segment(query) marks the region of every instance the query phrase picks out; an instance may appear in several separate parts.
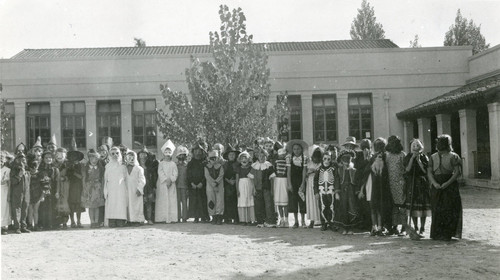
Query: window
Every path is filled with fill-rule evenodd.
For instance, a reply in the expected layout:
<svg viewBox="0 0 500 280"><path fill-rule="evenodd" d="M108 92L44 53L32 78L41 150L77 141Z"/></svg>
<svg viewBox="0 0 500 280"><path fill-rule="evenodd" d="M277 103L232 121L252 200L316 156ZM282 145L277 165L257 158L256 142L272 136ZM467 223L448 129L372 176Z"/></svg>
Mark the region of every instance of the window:
<svg viewBox="0 0 500 280"><path fill-rule="evenodd" d="M86 148L86 140L85 117L85 104L82 100L78 102L61 102L61 118L62 140L62 146L66 148L70 148L72 139L74 137L78 148Z"/></svg>
<svg viewBox="0 0 500 280"><path fill-rule="evenodd" d="M97 132L98 142L105 137L112 137L114 145L119 145L121 142L121 106L120 101L98 101L97 104Z"/></svg>
<svg viewBox="0 0 500 280"><path fill-rule="evenodd" d="M280 136L280 141L287 142L292 139L302 139L301 116L301 100L300 96L296 95L297 96L288 96L289 115L282 118L278 125L279 132Z"/></svg>
<svg viewBox="0 0 500 280"><path fill-rule="evenodd" d="M155 119L156 121L156 103L154 99L149 100L134 100L132 103L133 109L132 107L133 114L132 118L133 126L133 148L141 148L143 144L149 147L157 147L157 138L156 131L157 129Z"/></svg>
<svg viewBox="0 0 500 280"><path fill-rule="evenodd" d="M13 151L16 145L15 140L15 118L14 103L6 103L4 108L4 112L1 112L8 115L8 120L5 125L6 129L5 128L4 142L2 149L10 151Z"/></svg>
<svg viewBox="0 0 500 280"><path fill-rule="evenodd" d="M362 95L353 95L348 97L349 115L349 135L357 138L358 139L373 139L372 126L372 104L371 95L367 94Z"/></svg>
<svg viewBox="0 0 500 280"><path fill-rule="evenodd" d="M336 106L336 100L334 95L327 95L323 96L313 96L313 125L314 141L315 143L326 142L332 142L337 140L337 129Z"/></svg>
<svg viewBox="0 0 500 280"><path fill-rule="evenodd" d="M26 119L27 125L27 144L28 148L32 147L36 141L37 137L39 136L41 137L42 145L45 146L49 142L51 137L50 124L50 106L49 102L41 102L39 103L27 103L27 115Z"/></svg>

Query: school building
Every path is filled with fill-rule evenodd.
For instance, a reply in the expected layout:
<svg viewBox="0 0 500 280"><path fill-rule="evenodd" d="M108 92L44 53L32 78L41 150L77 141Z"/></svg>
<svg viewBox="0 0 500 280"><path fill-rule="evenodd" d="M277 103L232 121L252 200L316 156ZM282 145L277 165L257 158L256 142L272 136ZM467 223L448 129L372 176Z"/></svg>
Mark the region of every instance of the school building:
<svg viewBox="0 0 500 280"><path fill-rule="evenodd" d="M365 138L387 137L394 134L401 136L408 151L408 143L414 136L423 139L427 152L431 151L434 138L440 133L451 133L457 151L463 158L466 181L470 184L500 188L500 99L499 94L500 46L496 46L482 53L472 56L472 47L399 48L391 40L382 40L261 43L255 46L268 53L272 94L269 104L274 104L278 93L287 91L289 95L290 115L285 124L288 128L288 135L280 135L284 139L302 138L310 143L342 143L347 136L354 136L359 140ZM59 144L68 148L73 136L82 150L96 147L104 136L111 136L115 143L138 149L137 143L145 143L150 150L158 152L164 141L155 124L155 108L164 108L158 85L167 83L171 89L188 92L184 71L190 64L190 55L209 61L211 57L209 45L192 46L123 47L63 49L25 49L9 59L0 60L0 82L3 86L2 98L8 99L7 110L12 116L4 149L11 150L19 141L31 146L39 135L46 144L53 134Z"/></svg>

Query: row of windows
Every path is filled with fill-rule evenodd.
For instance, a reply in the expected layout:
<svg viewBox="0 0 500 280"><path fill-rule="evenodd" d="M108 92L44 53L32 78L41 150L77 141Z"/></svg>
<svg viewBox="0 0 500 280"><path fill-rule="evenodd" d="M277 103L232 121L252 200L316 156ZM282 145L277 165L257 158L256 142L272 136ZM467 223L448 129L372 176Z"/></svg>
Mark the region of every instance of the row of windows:
<svg viewBox="0 0 500 280"><path fill-rule="evenodd" d="M314 143L324 143L338 141L337 112L337 104L335 95L320 95L318 96L313 96L312 104L313 126L313 139ZM372 100L370 94L359 94L355 95L349 95L348 101L349 135L354 136L358 139L368 138L372 139L373 135L372 130ZM288 97L289 115L284 118L278 125L280 132L280 137L282 141L288 141L291 139L302 139L302 131L301 114L302 110L301 97L297 95Z"/></svg>
<svg viewBox="0 0 500 280"><path fill-rule="evenodd" d="M134 148L139 148L143 145L155 148L157 145L155 117L156 102L153 98L152 100L132 100L132 135ZM69 148L74 137L78 147L86 147L86 114L91 112L86 112L85 101L76 101L74 102L61 102L61 138L63 147ZM27 103L26 115L28 147L33 146L38 136L40 136L44 147L49 142L52 134L57 132L51 131L50 124L50 103L46 102L38 103ZM122 142L121 135L121 106L120 101L97 101L96 110L97 140L107 136L112 137L114 144L118 145ZM4 148L8 150L13 150L15 146L14 113L14 104L7 104L5 110L9 113L11 118L7 124L7 132L5 136Z"/></svg>

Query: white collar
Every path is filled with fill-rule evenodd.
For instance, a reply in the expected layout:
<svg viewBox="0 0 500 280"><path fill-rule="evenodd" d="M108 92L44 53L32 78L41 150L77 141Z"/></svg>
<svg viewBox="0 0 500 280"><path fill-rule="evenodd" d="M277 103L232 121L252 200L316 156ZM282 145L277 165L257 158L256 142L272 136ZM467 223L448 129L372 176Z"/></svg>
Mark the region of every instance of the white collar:
<svg viewBox="0 0 500 280"><path fill-rule="evenodd" d="M259 170L263 170L267 169L273 165L270 162L266 161L263 163L261 163L258 161L256 162L251 165L253 169Z"/></svg>

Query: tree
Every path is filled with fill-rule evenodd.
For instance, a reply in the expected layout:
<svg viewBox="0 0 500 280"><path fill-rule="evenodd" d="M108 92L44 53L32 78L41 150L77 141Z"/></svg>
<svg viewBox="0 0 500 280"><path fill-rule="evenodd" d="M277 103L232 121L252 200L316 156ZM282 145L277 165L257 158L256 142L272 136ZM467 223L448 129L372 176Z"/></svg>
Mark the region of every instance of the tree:
<svg viewBox="0 0 500 280"><path fill-rule="evenodd" d="M385 39L385 34L382 24L376 22L376 19L374 9L366 0L363 0L360 8L356 17L352 22L350 31L351 39L356 40L364 40Z"/></svg>
<svg viewBox="0 0 500 280"><path fill-rule="evenodd" d="M135 38L134 36L135 46L136 47L146 47L146 42L140 38Z"/></svg>
<svg viewBox="0 0 500 280"><path fill-rule="evenodd" d="M231 10L225 5L221 5L219 12L221 23L219 32L209 32L212 60L202 62L197 58L191 56L191 65L185 72L189 95L179 91L172 90L166 85L160 85L161 94L169 111L158 110L158 125L165 138L169 138L178 143L191 143L200 137L211 143L249 143L259 136L278 136L275 125L279 116L286 113L287 107L286 94L280 94L274 107L268 109L268 103L270 96L269 69L267 65L268 57L262 50L265 46L253 44L253 35L248 35L246 31L245 16L240 8Z"/></svg>
<svg viewBox="0 0 500 280"><path fill-rule="evenodd" d="M445 34L444 46L460 46L469 45L473 47L473 54L481 52L489 48L490 44L486 44L485 37L480 33L481 25L477 26L472 20L468 20L461 15L460 9L458 9L454 24L450 26L449 30Z"/></svg>
<svg viewBox="0 0 500 280"><path fill-rule="evenodd" d="M410 42L410 48L421 48L421 45L419 43L419 37L417 33L412 41L411 39Z"/></svg>
<svg viewBox="0 0 500 280"><path fill-rule="evenodd" d="M8 132L7 130L8 124L10 117L10 113L6 112L6 107L7 101L6 99L2 99L0 105L0 140L1 146L4 146L5 136L8 136ZM0 95L2 91L2 84L0 84Z"/></svg>

